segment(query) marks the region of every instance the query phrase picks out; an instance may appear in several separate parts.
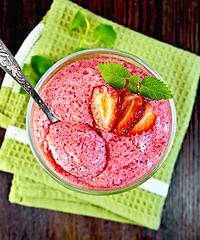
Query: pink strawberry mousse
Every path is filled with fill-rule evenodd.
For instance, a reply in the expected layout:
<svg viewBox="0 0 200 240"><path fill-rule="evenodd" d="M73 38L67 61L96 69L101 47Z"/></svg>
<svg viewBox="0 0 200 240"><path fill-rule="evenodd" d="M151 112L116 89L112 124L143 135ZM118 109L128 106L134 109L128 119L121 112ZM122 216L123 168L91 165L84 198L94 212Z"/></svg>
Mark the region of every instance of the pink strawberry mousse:
<svg viewBox="0 0 200 240"><path fill-rule="evenodd" d="M156 124L149 132L139 135L131 137L119 136L111 132L104 132L97 129L91 113L90 104L90 99L93 88L99 85L106 85L98 69L97 63L103 62L114 62L122 64L129 69L130 73L139 75L140 80L148 75L142 70L125 61L113 58L103 57L96 57L80 60L67 66L58 72L48 83L42 93L42 97L53 113L61 121L52 125L40 108L36 106L36 111L34 117L34 130L36 142L43 160L48 167L58 176L68 183L87 189L102 190L111 190L129 185L151 171L158 163L166 149L169 138L169 120L166 100L151 101L152 106L157 115Z"/></svg>
<svg viewBox="0 0 200 240"><path fill-rule="evenodd" d="M97 133L84 123L78 122L78 123L70 121L62 121L51 125L49 133L47 137L48 144L54 158L57 164L61 166L65 170L69 172L75 176L80 177L92 178L100 174L104 170L106 163L106 152L105 141Z"/></svg>

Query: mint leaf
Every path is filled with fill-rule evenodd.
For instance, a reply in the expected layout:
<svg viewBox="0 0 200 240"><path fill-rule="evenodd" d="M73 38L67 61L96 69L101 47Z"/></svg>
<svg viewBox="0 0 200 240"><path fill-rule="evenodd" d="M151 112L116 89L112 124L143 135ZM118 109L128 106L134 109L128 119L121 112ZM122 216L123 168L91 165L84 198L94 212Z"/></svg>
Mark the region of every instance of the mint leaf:
<svg viewBox="0 0 200 240"><path fill-rule="evenodd" d="M19 93L23 94L27 92L21 87Z"/></svg>
<svg viewBox="0 0 200 240"><path fill-rule="evenodd" d="M38 78L33 69L31 65L32 64L29 64L25 63L22 68L22 70L26 76L31 75L37 82Z"/></svg>
<svg viewBox="0 0 200 240"><path fill-rule="evenodd" d="M38 80L39 80L37 75L35 73L33 69L30 64L25 63L22 68L22 70L27 77L32 86L35 87L35 84L36 86ZM21 87L19 92L24 94L26 91L22 88Z"/></svg>
<svg viewBox="0 0 200 240"><path fill-rule="evenodd" d="M158 100L172 98L172 96L171 92L168 88L165 83L158 79L152 76L148 76L142 79L141 86L139 90L139 93L144 97L146 97L150 99L151 100Z"/></svg>
<svg viewBox="0 0 200 240"><path fill-rule="evenodd" d="M35 87L38 81L42 76L52 65L51 61L41 56L40 56L34 55L36 56L32 56L30 65L25 63L22 68L22 69L24 73L33 87ZM20 93L25 93L25 90L22 88L20 88Z"/></svg>
<svg viewBox="0 0 200 240"><path fill-rule="evenodd" d="M22 68L22 70L26 76L27 72L29 72L30 66L29 68L28 64L25 63Z"/></svg>
<svg viewBox="0 0 200 240"><path fill-rule="evenodd" d="M86 24L85 18L83 14L82 14L79 10L76 14L69 27L69 31L71 31L80 27Z"/></svg>
<svg viewBox="0 0 200 240"><path fill-rule="evenodd" d="M27 77L29 81L33 87L34 88L36 86L37 82L32 76L28 75L27 76ZM27 92L21 87L19 92L23 94Z"/></svg>
<svg viewBox="0 0 200 240"><path fill-rule="evenodd" d="M127 88L130 92L135 93L137 93L138 89L137 90L137 85L133 84L130 82L129 82L127 86Z"/></svg>
<svg viewBox="0 0 200 240"><path fill-rule="evenodd" d="M139 92L138 91L137 85L130 82L129 82L127 86L127 88L130 92L135 93Z"/></svg>
<svg viewBox="0 0 200 240"><path fill-rule="evenodd" d="M132 76L128 78L129 82L127 86L127 88L130 92L137 93L138 91L138 87L140 83L138 74L136 74L132 75Z"/></svg>
<svg viewBox="0 0 200 240"><path fill-rule="evenodd" d="M140 83L138 74L135 74L128 78L128 79L131 83L135 85L139 85Z"/></svg>
<svg viewBox="0 0 200 240"><path fill-rule="evenodd" d="M126 82L126 78L128 78L130 73L128 69L122 65L120 64L109 62L111 63L98 63L98 67L100 71L102 76L106 83L117 89L123 89L125 86Z"/></svg>
<svg viewBox="0 0 200 240"><path fill-rule="evenodd" d="M50 61L47 59L41 56L38 56L36 55L31 58L31 65L34 71L37 75L39 79L42 77L42 76L52 65L51 61Z"/></svg>
<svg viewBox="0 0 200 240"><path fill-rule="evenodd" d="M106 47L108 47L113 44L116 39L116 33L114 29L110 25L100 24L94 31L94 35L95 39L96 39L103 43Z"/></svg>

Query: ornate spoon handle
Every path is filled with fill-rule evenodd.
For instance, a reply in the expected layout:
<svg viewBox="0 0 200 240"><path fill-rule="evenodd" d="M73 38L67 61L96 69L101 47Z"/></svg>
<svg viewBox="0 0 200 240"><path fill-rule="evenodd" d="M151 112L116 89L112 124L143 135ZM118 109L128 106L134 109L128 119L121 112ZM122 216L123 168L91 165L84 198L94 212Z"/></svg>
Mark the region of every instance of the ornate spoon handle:
<svg viewBox="0 0 200 240"><path fill-rule="evenodd" d="M30 83L20 67L17 62L13 55L11 53L1 39L0 40L0 67L12 77L35 101L44 112L47 116L50 119L51 123L56 123L54 122L60 121L54 117L52 113L48 107L41 98L38 94L34 89Z"/></svg>

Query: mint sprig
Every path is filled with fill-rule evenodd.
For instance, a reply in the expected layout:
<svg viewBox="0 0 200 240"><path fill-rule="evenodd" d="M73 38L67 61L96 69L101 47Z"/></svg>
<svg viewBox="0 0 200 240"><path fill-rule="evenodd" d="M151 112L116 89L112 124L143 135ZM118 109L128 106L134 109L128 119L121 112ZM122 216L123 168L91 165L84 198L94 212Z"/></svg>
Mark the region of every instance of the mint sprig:
<svg viewBox="0 0 200 240"><path fill-rule="evenodd" d="M117 89L123 89L125 86L128 81L127 88L130 92L136 93L151 100L158 100L172 98L172 96L171 92L168 88L164 82L152 76L148 76L142 79L141 84L140 82L138 74L135 74L131 76L129 71L127 68L120 64L109 62L111 63L98 63L98 67L101 74L106 83Z"/></svg>
<svg viewBox="0 0 200 240"><path fill-rule="evenodd" d="M52 62L47 59L43 57L38 55L35 55L31 57L30 64L25 63L22 68L23 71L26 76L33 87L35 87L38 81L47 70L52 66ZM25 93L25 90L22 88L20 88L20 93Z"/></svg>
<svg viewBox="0 0 200 240"><path fill-rule="evenodd" d="M75 51L76 51L79 49L86 49L85 46L83 47L84 44L88 46L88 45L92 45L95 46L98 42L102 43L105 47L109 47L110 46L115 42L117 34L116 33L112 26L104 24L101 24L94 29L93 34L95 41L91 42L86 41L86 38L90 30L90 23L88 19L79 11L78 11L72 20L72 21L69 27L69 32L71 32L74 30L78 30L80 34L80 43L78 47L77 47ZM83 32L84 30L84 34Z"/></svg>

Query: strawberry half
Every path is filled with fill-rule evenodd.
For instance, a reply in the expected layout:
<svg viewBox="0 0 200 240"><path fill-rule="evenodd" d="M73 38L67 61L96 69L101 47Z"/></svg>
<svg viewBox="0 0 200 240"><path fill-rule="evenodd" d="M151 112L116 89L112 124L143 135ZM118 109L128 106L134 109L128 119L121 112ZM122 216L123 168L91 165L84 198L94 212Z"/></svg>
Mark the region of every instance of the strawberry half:
<svg viewBox="0 0 200 240"><path fill-rule="evenodd" d="M136 94L128 92L126 92L122 94L121 99L121 110L120 115L112 131L114 133L118 135L125 135L128 131L134 124L138 122L140 116L143 109L143 98L140 96Z"/></svg>
<svg viewBox="0 0 200 240"><path fill-rule="evenodd" d="M120 96L119 92L114 88L109 86L109 87L102 85L94 88L92 93L91 100L91 109L93 117L99 128L104 131L110 131L113 127L115 124L119 114Z"/></svg>
<svg viewBox="0 0 200 240"><path fill-rule="evenodd" d="M157 116L153 109L153 108L149 102L145 102L144 107L144 111L143 115L139 121L139 122L135 124L131 130L125 135L128 136L132 136L141 134L145 132L147 132L152 129L155 124Z"/></svg>

